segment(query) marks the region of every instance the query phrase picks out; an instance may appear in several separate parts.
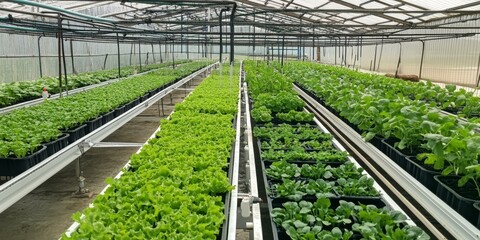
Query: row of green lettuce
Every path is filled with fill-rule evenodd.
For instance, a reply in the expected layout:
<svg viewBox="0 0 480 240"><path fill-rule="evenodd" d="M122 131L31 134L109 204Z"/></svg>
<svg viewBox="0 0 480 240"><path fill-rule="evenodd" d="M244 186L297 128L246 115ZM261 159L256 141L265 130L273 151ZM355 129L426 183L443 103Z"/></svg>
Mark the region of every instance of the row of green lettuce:
<svg viewBox="0 0 480 240"><path fill-rule="evenodd" d="M44 77L36 80L5 83L0 83L0 108L42 97L42 93L43 87L46 87L50 94L60 93L58 77ZM68 85L68 89L70 90L102 82L113 79L118 78L118 69L112 69L110 70L105 70L76 74L67 75ZM167 62L163 63L160 63L143 66L141 70L137 69L139 73L144 72L163 67L172 65L172 62ZM134 66L127 66L120 69L120 73L121 77L126 77L134 74L135 70ZM175 62L178 64L189 62L189 60L181 60ZM65 81L63 78L63 90L65 91Z"/></svg>
<svg viewBox="0 0 480 240"><path fill-rule="evenodd" d="M316 95L327 105L334 109L344 118L364 132L365 139L369 140L375 136L379 136L390 139L395 142L394 146L403 151L418 154L417 158L437 170L441 170L443 175L458 175L463 177L458 182L461 187L469 181L475 183L480 196L480 187L478 183L480 179L480 167L479 163L480 151L480 136L474 129L480 127L478 123L461 123L457 117L442 114L434 103L427 104L423 101L416 99L414 100L400 93L396 86L402 80L395 80L345 69L313 63L291 62L284 67L285 74Z"/></svg>
<svg viewBox="0 0 480 240"><path fill-rule="evenodd" d="M74 220L80 223L80 227L68 238L65 234L62 239L216 239L224 220L224 203L221 197L234 188L229 183L226 171L235 136L235 130L232 125L237 110L238 92L238 64L235 68L233 78L228 79L228 68L225 64L223 77L220 77L218 69L208 77L181 103L176 105L175 110L170 119L161 121L161 129L154 138L145 145L141 152L131 157L131 168L125 172L120 179L108 179L110 186L103 195L97 196L93 203L93 207L83 210L84 219L79 212L72 216Z"/></svg>
<svg viewBox="0 0 480 240"><path fill-rule="evenodd" d="M444 88L429 81L425 82L411 82L387 77L380 75L357 72L347 69L339 68L332 66L325 66L320 70L323 75L329 76L329 78L349 80L352 79L364 79L361 84L367 86L371 89L376 89L389 90L384 94L389 94L400 95L412 100L417 100L458 115L475 121L480 115L480 97L474 95L474 92L468 91L464 88L457 88L457 86L452 84L446 84ZM294 71L307 72L311 70L305 69L292 69L290 68L288 72ZM317 68L315 71L319 71Z"/></svg>
<svg viewBox="0 0 480 240"><path fill-rule="evenodd" d="M0 116L0 158L14 157L21 158L34 152L43 144L56 139L65 131L80 125L87 121L94 119L119 107L143 95L148 92L174 80L190 74L202 67L206 66L209 62L191 62L182 65L176 69L163 68L144 75L130 78L114 83L83 92L64 98L46 101L45 103L26 108L18 109L4 115Z"/></svg>
<svg viewBox="0 0 480 240"><path fill-rule="evenodd" d="M246 74L246 81L249 85L249 91L252 97L254 104L251 114L256 123L265 123L270 122L273 120L283 122L311 122L313 119L313 114L307 113L302 110L305 105L303 101L297 97L296 93L293 92L292 86L293 80L286 77L273 68L269 67L266 62L252 61L245 61L244 67ZM265 79L274 80L274 82L270 81L266 81Z"/></svg>

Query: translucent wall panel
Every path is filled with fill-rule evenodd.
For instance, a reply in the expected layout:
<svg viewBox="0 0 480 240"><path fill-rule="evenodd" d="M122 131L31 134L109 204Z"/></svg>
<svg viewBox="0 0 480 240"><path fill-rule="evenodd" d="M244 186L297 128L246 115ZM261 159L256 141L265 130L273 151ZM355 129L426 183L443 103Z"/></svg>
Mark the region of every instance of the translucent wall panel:
<svg viewBox="0 0 480 240"><path fill-rule="evenodd" d="M480 59L480 39L477 35L472 37L448 39L429 41L425 41L424 58L421 73L421 78L438 82L451 83L471 87L475 87L478 79ZM375 71L385 73L395 73L397 66L400 49L400 44L385 44L382 51L381 44L377 45L363 46L361 51L359 68L366 70ZM402 43L402 48L401 62L399 68L399 74L407 74L420 75L420 70L422 50L422 42L406 42ZM344 47L327 47L321 49L321 62L324 63L342 65L342 55ZM351 53L356 54L356 47L347 47L347 65L353 68ZM338 56L335 59L335 48Z"/></svg>
<svg viewBox="0 0 480 240"><path fill-rule="evenodd" d="M0 82L11 82L16 81L31 80L40 78L40 69L38 47L38 43L40 43L42 72L44 76L58 76L58 39L42 37L38 41L38 37L6 34L0 34L0 44L5 47L0 48ZM112 69L117 67L117 47L116 43L103 43L83 42L73 41L70 46L70 41L64 41L65 48L67 73L72 73L71 46L73 47L73 59L76 72L79 73L107 69ZM153 50L151 44L141 44L141 58L139 58L139 44L120 44L120 58L121 66L138 66L141 59L142 65L160 62L160 50L162 55L162 60L167 61L172 61L172 50L176 59L198 59L202 57L203 48L196 45L187 46L176 43L174 48L169 44L165 45L153 44Z"/></svg>

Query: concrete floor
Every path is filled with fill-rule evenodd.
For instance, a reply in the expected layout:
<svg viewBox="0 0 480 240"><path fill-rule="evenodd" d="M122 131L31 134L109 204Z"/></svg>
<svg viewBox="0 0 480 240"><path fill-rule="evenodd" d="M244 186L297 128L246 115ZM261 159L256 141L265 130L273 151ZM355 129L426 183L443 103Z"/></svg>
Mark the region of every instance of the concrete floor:
<svg viewBox="0 0 480 240"><path fill-rule="evenodd" d="M75 165L72 163L5 211L0 214L0 240L57 240L73 222L71 218L72 214L85 208L91 203L96 195L101 192L106 185L104 182L107 177L114 177L123 167L127 162L130 156L139 149L134 147L124 147L122 148L95 148L88 151L81 158L81 165L86 181L86 186L93 195L92 198L76 198L71 196L77 189L77 183L75 173ZM166 96L164 100L164 115L162 116L161 108L154 105L107 137L103 142L125 142L144 143L154 132L159 126L159 120L168 116L173 109L174 104L183 101L185 94L184 88L177 90L172 93L173 106L170 100L170 96ZM202 81L197 78L187 89L187 94Z"/></svg>

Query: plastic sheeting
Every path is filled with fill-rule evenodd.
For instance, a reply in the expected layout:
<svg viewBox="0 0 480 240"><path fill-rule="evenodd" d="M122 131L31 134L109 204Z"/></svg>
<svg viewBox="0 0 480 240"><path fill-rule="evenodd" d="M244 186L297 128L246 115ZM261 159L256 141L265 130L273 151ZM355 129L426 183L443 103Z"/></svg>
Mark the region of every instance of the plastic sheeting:
<svg viewBox="0 0 480 240"><path fill-rule="evenodd" d="M38 37L7 34L0 34L0 45L5 46L0 49L0 82L11 82L16 81L31 80L40 78L40 67L38 55ZM104 43L82 42L72 41L75 69L77 73L93 71L105 69L112 69L117 67L117 47L116 43ZM58 76L58 40L54 38L48 38L40 37L41 60L43 76ZM190 45L188 49L190 53L188 55L186 45L182 46L178 43L173 47L169 44L167 46L167 54L165 54L165 44L161 45L162 60L167 61L172 61L172 49L175 53L175 59L198 59L202 57L201 48L197 45ZM128 66L130 65L139 66L139 58L138 43L134 44L121 44L120 45L121 61L121 66ZM151 44L141 44L141 53L142 65L160 62L159 44L153 44L153 51ZM72 61L70 53L70 41L64 41L66 59L67 73L72 73Z"/></svg>

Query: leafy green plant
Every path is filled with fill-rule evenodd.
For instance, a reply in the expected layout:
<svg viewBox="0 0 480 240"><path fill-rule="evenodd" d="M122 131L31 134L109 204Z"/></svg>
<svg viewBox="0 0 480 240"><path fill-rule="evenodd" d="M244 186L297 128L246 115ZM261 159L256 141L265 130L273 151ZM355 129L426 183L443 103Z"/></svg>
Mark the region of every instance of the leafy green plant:
<svg viewBox="0 0 480 240"><path fill-rule="evenodd" d="M150 91L176 79L187 75L204 66L205 63L199 62L192 62L178 67L175 72L167 70L171 75L161 76L164 70L162 69L150 74L131 78L93 89L64 98L46 101L42 104L15 110L7 114L0 116L0 140L4 142L2 149L0 158L13 157L21 158L36 151L44 143L54 140L60 136L61 132L82 124L87 121L95 118L135 99Z"/></svg>
<svg viewBox="0 0 480 240"><path fill-rule="evenodd" d="M270 122L272 119L271 112L268 108L264 106L260 106L260 107L252 109L251 113L252 117L255 121L259 123Z"/></svg>
<svg viewBox="0 0 480 240"><path fill-rule="evenodd" d="M327 166L321 163L317 163L316 165L305 164L304 163L300 169L300 176L305 178L316 179L329 179L333 177L332 171L334 171L331 166Z"/></svg>
<svg viewBox="0 0 480 240"><path fill-rule="evenodd" d="M309 113L304 111L298 111L292 110L287 113L277 113L276 116L278 119L289 122L312 122L314 117L313 113Z"/></svg>
<svg viewBox="0 0 480 240"><path fill-rule="evenodd" d="M265 170L266 175L270 178L276 180L280 180L286 178L290 179L299 177L300 175L300 169L296 164L292 164L285 161L280 161L276 162L273 162L268 169Z"/></svg>
<svg viewBox="0 0 480 240"><path fill-rule="evenodd" d="M161 120L161 130L157 133L157 137L151 140L143 147L141 152L131 157L131 170L125 170L121 178L107 180L110 186L103 195L99 195L94 201L93 206L84 210L84 218L80 218L80 213L73 215L74 220L80 223L80 227L69 237L63 235L61 239L92 239L96 238L111 239L216 239L224 219L224 203L221 196L234 188L229 183L225 167L229 164L227 160L231 154L232 146L235 136L235 131L232 127L232 121L236 113L231 110L237 108L238 82L234 80L231 90L226 78L219 84L215 76L204 79L194 92L201 93L204 97L189 99L185 104L191 103L197 107L196 101L207 104L218 102L222 99L229 103L221 112L211 113L204 108L196 109L188 107L174 112L169 120ZM238 75L232 78L238 79Z"/></svg>
<svg viewBox="0 0 480 240"><path fill-rule="evenodd" d="M305 201L284 203L281 208L277 208L273 209L271 214L274 222L285 230L288 236L294 239L349 239L355 234L361 235L362 239L397 239L401 240L414 239L426 240L430 238L423 230L415 226L407 225L405 216L398 212L390 210L386 208L380 209L374 206L368 205L359 205L341 200L339 206L335 209L331 208L331 203L329 199L324 198L320 198L313 204ZM354 224L350 227L344 227L349 225ZM327 227L332 230L326 230Z"/></svg>
<svg viewBox="0 0 480 240"><path fill-rule="evenodd" d="M58 86L59 82L57 77L43 77L43 78L31 81L27 81L15 82L0 84L0 107L4 107L15 104L39 98L41 98L41 94L43 87L46 87L51 94L58 93L60 90ZM113 69L111 70L104 70L85 73L68 75L68 88L70 90L106 81L112 79L118 78L118 69ZM145 65L140 72L143 72L172 65L171 61L165 63ZM126 77L134 74L133 66L121 67L121 76ZM189 60L180 60L179 63L191 62ZM65 83L63 83L63 84L65 88Z"/></svg>
<svg viewBox="0 0 480 240"><path fill-rule="evenodd" d="M376 197L381 194L373 187L374 181L373 179L365 175L364 175L359 178L352 178L350 179L340 178L336 181L336 185L334 187L335 191L339 194L345 196L372 196Z"/></svg>
<svg viewBox="0 0 480 240"><path fill-rule="evenodd" d="M254 100L254 106L257 107L265 106L267 108L273 113L287 113L291 111L300 111L304 107L305 103L295 94L290 91L282 91L276 94L266 93L262 93L257 96Z"/></svg>

